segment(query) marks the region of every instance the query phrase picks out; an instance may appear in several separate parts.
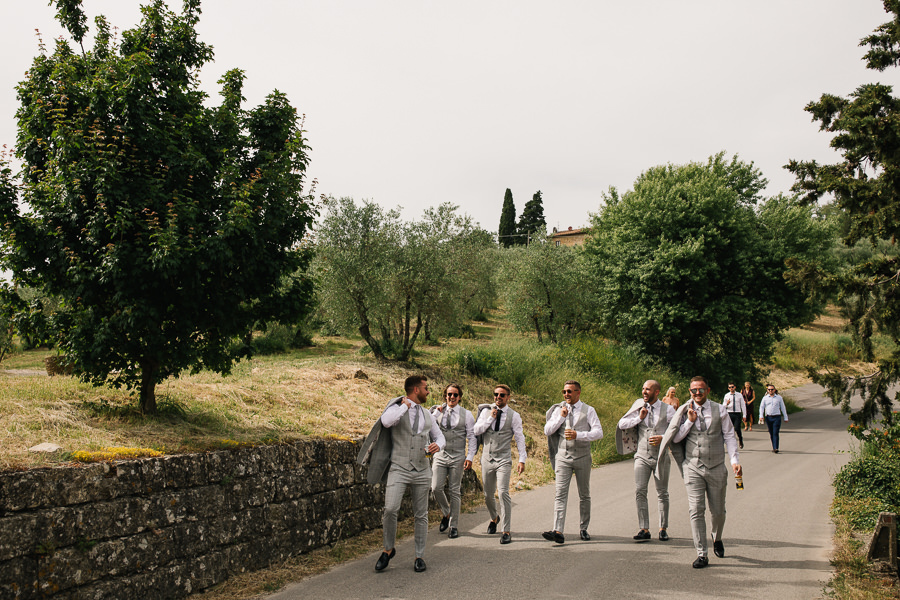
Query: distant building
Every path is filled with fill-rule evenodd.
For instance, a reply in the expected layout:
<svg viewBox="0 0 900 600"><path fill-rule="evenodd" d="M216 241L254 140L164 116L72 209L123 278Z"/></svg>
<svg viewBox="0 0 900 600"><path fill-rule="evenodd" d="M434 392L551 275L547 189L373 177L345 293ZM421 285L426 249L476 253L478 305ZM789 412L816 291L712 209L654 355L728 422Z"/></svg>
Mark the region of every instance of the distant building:
<svg viewBox="0 0 900 600"><path fill-rule="evenodd" d="M554 226L552 233L549 238L551 242L556 246L570 246L583 245L585 240L589 234L589 230L585 228L574 229L570 227L566 230L558 231Z"/></svg>

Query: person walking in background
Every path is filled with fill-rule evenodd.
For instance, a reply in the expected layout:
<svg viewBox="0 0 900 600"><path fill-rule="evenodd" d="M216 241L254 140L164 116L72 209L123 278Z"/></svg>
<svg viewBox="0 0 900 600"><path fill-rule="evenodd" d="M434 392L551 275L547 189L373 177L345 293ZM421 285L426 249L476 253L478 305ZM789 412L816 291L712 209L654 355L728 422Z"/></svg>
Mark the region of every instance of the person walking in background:
<svg viewBox="0 0 900 600"><path fill-rule="evenodd" d="M477 450L477 444L474 432L475 421L471 412L459 405L462 398L462 388L459 384L453 383L446 387L444 394L445 404L435 406L432 410L432 415L438 423L446 441L444 449L434 455L433 468L432 491L443 515L439 527L441 534L449 528L448 538L458 538L458 525L461 501L461 482L464 470L470 469ZM449 493L449 501L444 491L445 483ZM465 452L468 443L468 453Z"/></svg>
<svg viewBox="0 0 900 600"><path fill-rule="evenodd" d="M746 409L746 414L744 422L744 431L752 431L752 427L754 420L754 412L753 408L755 399L755 392L749 381L744 383L744 386L741 393L744 398Z"/></svg>
<svg viewBox="0 0 900 600"><path fill-rule="evenodd" d="M667 404L677 411L680 405L680 401L675 394L676 388L673 386L668 388L666 395L661 398L661 401Z"/></svg>
<svg viewBox="0 0 900 600"><path fill-rule="evenodd" d="M782 420L786 423L789 419L783 399L777 392L775 386L767 383L766 388L767 393L762 397L759 408L759 424L765 423L768 429L774 453L779 453L779 436Z"/></svg>
<svg viewBox="0 0 900 600"><path fill-rule="evenodd" d="M685 457L683 475L688 501L694 543L698 556L692 564L694 568L708 567L706 513L707 501L711 519L714 554L723 559L725 552L722 536L726 514L725 505L728 471L725 465L726 453L730 460L735 477L743 477L733 425L723 406L717 403L706 401L709 391L705 378L698 376L691 379L689 390L692 398L677 411L664 436L660 453L671 443L684 442L684 453Z"/></svg>
<svg viewBox="0 0 900 600"><path fill-rule="evenodd" d="M581 386L576 380L565 381L563 390L564 402L553 406L548 412L544 432L548 438L551 462L555 472L556 491L554 507L554 528L542 533L544 539L561 544L565 542L563 533L571 478L575 475L580 501L580 538L585 541L591 540L588 531L591 513L590 481L591 471L591 443L603 438L603 430L595 409L580 401Z"/></svg>
<svg viewBox="0 0 900 600"><path fill-rule="evenodd" d="M493 394L495 403L491 410L482 410L475 424L474 433L482 436L484 447L482 454L482 476L486 507L491 517L487 533L496 534L498 523L502 523L500 544L509 544L511 540L511 498L509 492L509 484L511 473L511 441L515 439L518 452L517 473L523 474L527 455L521 416L515 411L508 407L511 392L509 387L501 384L495 387ZM499 486L500 508L498 513L494 495Z"/></svg>
<svg viewBox="0 0 900 600"><path fill-rule="evenodd" d="M617 427L617 446L619 445L620 433L635 428L637 432L637 449L634 456L635 497L640 531L633 538L639 542L649 541L652 537L649 530L649 506L647 497L650 478L653 474L658 500L659 526L658 537L660 541L669 541L667 532L669 507L668 483L671 460L667 454L660 454L660 445L664 434L676 413L675 408L659 400L660 384L654 380L648 380L642 386L642 398L636 400L629 410L620 420Z"/></svg>
<svg viewBox="0 0 900 600"><path fill-rule="evenodd" d="M742 393L736 390L736 385L732 382L728 382L728 390L723 399L723 405L728 413L738 438L739 448L743 450L743 441L741 429L742 422L746 417L746 411L745 402Z"/></svg>

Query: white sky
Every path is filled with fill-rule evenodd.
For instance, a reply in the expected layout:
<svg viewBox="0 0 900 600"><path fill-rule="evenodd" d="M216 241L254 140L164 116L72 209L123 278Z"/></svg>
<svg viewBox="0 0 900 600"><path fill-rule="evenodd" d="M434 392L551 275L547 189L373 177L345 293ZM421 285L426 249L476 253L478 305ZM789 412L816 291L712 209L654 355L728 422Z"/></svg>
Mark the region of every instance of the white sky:
<svg viewBox="0 0 900 600"><path fill-rule="evenodd" d="M794 179L783 167L791 158L835 161L827 140L802 107L825 92L845 95L864 82L900 83L896 73L865 70L858 41L888 19L879 0L555 0L447 0L206 0L199 28L201 39L215 47L216 60L202 72L202 87L215 96L219 76L232 67L245 69L248 105L258 105L270 90L279 88L306 117L307 136L312 149L310 175L320 181L316 192L376 201L386 207L403 206L405 218L418 218L425 208L449 200L489 230L496 231L506 187L512 188L518 215L536 190L542 190L548 226L584 227L610 185L627 191L640 173L653 165L703 160L721 150L755 163L770 181L767 193L787 192ZM0 144L15 145L15 88L37 52L36 28L48 43L61 33L46 0L3 0L0 37ZM131 28L139 20L138 0L83 0L90 22L100 12L121 29ZM181 2L168 2L180 12Z"/></svg>

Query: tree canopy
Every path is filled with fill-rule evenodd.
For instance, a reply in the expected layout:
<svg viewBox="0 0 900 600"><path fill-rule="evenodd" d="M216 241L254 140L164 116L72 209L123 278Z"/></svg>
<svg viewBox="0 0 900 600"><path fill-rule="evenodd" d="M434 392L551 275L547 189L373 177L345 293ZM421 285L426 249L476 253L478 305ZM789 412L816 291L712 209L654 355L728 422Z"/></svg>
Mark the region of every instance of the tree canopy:
<svg viewBox="0 0 900 600"><path fill-rule="evenodd" d="M498 231L498 242L504 247L509 247L518 243L516 224L516 211L511 190L507 187L504 197Z"/></svg>
<svg viewBox="0 0 900 600"><path fill-rule="evenodd" d="M535 235L542 237L546 235L546 219L545 221L542 199L542 194L539 189L525 205L521 216L518 223L518 232L524 244Z"/></svg>
<svg viewBox="0 0 900 600"><path fill-rule="evenodd" d="M831 194L835 207L847 217L844 241L849 248L865 243L871 250L836 272L830 272L814 261L797 261L792 264L794 277L812 289L833 294L849 317L854 339L866 360L873 360L872 336L879 331L891 338L894 350L890 356L879 361L875 372L863 377L831 372L810 374L814 380L826 386L834 403L841 403L843 412L851 412L850 399L856 392L863 397L863 406L851 414L851 420L864 427L872 423L880 412L886 422L891 424L893 401L900 399L899 395L888 396L888 389L900 380L900 257L896 242L900 233L900 100L893 95L891 86L880 84L864 84L847 97L825 94L804 108L820 125L820 130L833 134L830 145L841 154L842 160L834 164L821 165L814 161L791 161L786 167L798 177L794 187L811 206ZM884 7L892 19L861 40L860 46L869 47L864 57L868 68L880 71L900 65L900 0L884 0Z"/></svg>
<svg viewBox="0 0 900 600"><path fill-rule="evenodd" d="M344 332L357 331L378 359L391 357L407 361L420 335L433 339L438 335L451 333L491 304L494 298L493 265L490 254L496 251L492 236L472 222L470 217L458 214L458 207L448 204L428 209L420 221L404 223L397 210L387 211L369 200L358 204L352 198L330 199L326 201L327 214L317 232L317 245L314 265L321 313L333 329Z"/></svg>
<svg viewBox="0 0 900 600"><path fill-rule="evenodd" d="M704 374L714 386L729 378L760 378L759 365L767 362L781 331L809 319L813 311L806 295L789 285L783 276L785 259L791 256L816 256L830 241L826 223L814 220L811 211L798 206L792 199L778 197L757 212L756 207L766 182L757 168L734 157L729 162L721 152L704 163L658 166L640 174L632 190L620 196L614 188L605 197L605 204L593 218L592 233L584 249L598 297L600 323L613 338L635 346L686 375Z"/></svg>
<svg viewBox="0 0 900 600"><path fill-rule="evenodd" d="M281 92L274 91L255 110L242 109L244 72L234 69L221 78L221 104L213 106L198 88L197 73L213 56L212 48L198 40L199 0L185 0L183 14L173 14L162 0L144 5L140 24L116 37L105 19L97 16L92 50L83 50L87 21L79 0L58 0L58 17L75 41L57 39L52 55L41 51L17 89L19 102L16 154L24 166L17 180L4 164L0 198L4 265L17 281L61 301L50 323L60 348L76 373L89 382L139 389L141 409L155 411L155 384L186 369L208 368L225 374L245 351L233 342L259 320L296 317L309 308L310 284L299 275L308 259L298 244L315 216L310 197L302 191L309 152L296 111Z"/></svg>

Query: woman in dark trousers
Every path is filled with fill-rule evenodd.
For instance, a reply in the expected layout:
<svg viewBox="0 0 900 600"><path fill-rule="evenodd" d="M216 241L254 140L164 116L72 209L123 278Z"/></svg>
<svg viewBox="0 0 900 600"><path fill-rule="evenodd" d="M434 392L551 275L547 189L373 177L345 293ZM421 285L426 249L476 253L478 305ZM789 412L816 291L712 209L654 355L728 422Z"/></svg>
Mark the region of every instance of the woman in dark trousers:
<svg viewBox="0 0 900 600"><path fill-rule="evenodd" d="M771 384L766 385L767 394L762 397L759 409L759 423L762 424L764 420L769 432L773 450L774 453L779 453L779 434L782 421L786 422L789 420L783 398L777 393L777 389Z"/></svg>
<svg viewBox="0 0 900 600"><path fill-rule="evenodd" d="M753 409L755 398L755 392L749 381L745 383L741 393L744 398L747 414L743 426L745 431L752 431L752 427L754 420L754 413Z"/></svg>

